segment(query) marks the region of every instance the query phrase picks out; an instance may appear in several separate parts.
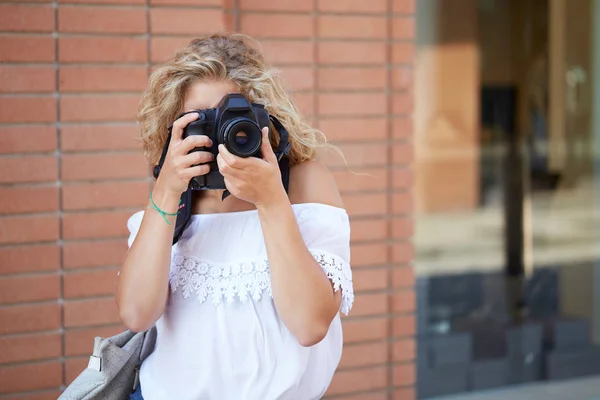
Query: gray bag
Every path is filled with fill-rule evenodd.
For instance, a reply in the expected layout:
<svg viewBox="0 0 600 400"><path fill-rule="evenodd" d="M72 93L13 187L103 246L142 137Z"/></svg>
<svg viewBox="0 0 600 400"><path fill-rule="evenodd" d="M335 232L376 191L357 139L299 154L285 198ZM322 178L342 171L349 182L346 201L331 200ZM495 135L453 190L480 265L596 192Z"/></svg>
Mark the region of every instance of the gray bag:
<svg viewBox="0 0 600 400"><path fill-rule="evenodd" d="M156 327L144 332L135 333L128 330L109 338L95 337L94 349L89 361L88 366L66 389L57 400L127 400L139 383L139 369L143 361L154 349L156 338Z"/></svg>

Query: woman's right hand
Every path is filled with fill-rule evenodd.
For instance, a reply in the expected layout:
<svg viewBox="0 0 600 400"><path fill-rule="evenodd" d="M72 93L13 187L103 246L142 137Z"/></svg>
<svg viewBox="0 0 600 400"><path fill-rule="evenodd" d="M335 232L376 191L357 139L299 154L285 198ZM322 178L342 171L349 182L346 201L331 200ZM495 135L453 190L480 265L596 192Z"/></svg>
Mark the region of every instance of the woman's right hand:
<svg viewBox="0 0 600 400"><path fill-rule="evenodd" d="M207 174L210 170L210 166L206 163L213 161L214 157L212 153L203 151L188 152L197 147L208 147L212 146L212 142L208 136L204 135L195 135L182 139L182 134L185 127L190 123L198 118L198 114L194 112L185 115L176 120L173 125L169 147L165 159L155 186L166 192L176 194L178 198L188 187L189 181L194 177Z"/></svg>

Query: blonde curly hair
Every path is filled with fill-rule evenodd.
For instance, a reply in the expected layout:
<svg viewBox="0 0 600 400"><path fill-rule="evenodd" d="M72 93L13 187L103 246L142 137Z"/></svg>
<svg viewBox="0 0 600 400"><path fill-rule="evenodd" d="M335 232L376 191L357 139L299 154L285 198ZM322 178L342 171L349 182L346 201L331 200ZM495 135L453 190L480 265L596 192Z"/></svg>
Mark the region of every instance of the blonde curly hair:
<svg viewBox="0 0 600 400"><path fill-rule="evenodd" d="M192 40L189 45L177 52L174 57L151 74L147 88L141 99L138 118L141 128L141 137L146 158L153 164L157 163L167 138L169 125L173 123L182 111L186 92L193 83L200 81L215 81L230 80L239 86L241 93L251 101L263 104L269 113L277 117L288 130L291 144L290 157L290 164L294 165L316 158L316 149L328 144L324 134L308 125L303 119L284 86L277 70L268 65L260 51L249 44L248 36L237 34L228 35L216 34L208 37Z"/></svg>

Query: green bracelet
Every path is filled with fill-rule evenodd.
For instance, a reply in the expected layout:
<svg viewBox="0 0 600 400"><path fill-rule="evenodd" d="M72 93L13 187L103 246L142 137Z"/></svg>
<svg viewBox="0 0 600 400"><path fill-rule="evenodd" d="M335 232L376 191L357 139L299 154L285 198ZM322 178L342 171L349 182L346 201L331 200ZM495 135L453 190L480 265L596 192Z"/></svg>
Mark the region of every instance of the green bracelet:
<svg viewBox="0 0 600 400"><path fill-rule="evenodd" d="M176 216L180 213L178 211L174 213L169 213L164 211L157 206L154 201L152 196L152 192L150 192L149 197L152 204L153 209L159 213L163 218L167 224L171 225L170 221L167 218L167 216ZM181 205L182 200L180 199L179 205Z"/></svg>

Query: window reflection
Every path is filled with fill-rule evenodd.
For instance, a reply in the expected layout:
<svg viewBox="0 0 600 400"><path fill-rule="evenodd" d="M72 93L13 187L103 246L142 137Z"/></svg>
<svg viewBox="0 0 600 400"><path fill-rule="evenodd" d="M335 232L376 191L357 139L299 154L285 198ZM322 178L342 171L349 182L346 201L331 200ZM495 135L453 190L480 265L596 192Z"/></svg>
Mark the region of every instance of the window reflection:
<svg viewBox="0 0 600 400"><path fill-rule="evenodd" d="M417 389L419 398L427 398L464 393L516 386L503 395L514 399L535 397L536 386L553 385L552 393L569 392L568 398L579 398L589 391L600 394L600 278L598 234L600 226L595 198L598 187L597 153L600 131L600 81L594 77L600 69L600 2L589 0L419 0L417 4L417 64L415 68L415 164L416 248L418 344ZM569 383L582 378L574 388ZM535 383L526 387L516 385L523 383Z"/></svg>

